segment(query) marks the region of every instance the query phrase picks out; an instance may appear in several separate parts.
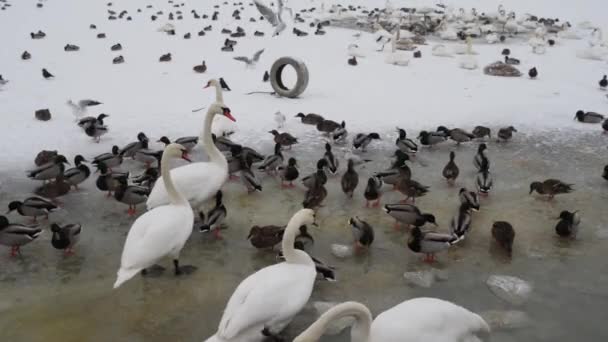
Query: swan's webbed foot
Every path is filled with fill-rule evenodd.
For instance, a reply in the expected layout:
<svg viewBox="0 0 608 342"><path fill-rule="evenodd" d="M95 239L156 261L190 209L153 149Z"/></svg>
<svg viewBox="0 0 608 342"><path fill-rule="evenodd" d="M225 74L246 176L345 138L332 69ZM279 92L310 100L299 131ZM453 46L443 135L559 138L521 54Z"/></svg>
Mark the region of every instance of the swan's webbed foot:
<svg viewBox="0 0 608 342"><path fill-rule="evenodd" d="M141 271L142 276L155 278L160 276L164 273L165 269L165 268L159 265L154 265L150 267Z"/></svg>
<svg viewBox="0 0 608 342"><path fill-rule="evenodd" d="M264 328L261 332L264 337L263 342L284 342L285 340L283 337L277 334L272 333L269 329L268 327L264 327Z"/></svg>
<svg viewBox="0 0 608 342"><path fill-rule="evenodd" d="M186 265L180 266L179 264L179 260L175 259L173 261L175 270L174 271L175 275L177 276L184 275L188 275L194 273L197 269L197 267L192 265Z"/></svg>

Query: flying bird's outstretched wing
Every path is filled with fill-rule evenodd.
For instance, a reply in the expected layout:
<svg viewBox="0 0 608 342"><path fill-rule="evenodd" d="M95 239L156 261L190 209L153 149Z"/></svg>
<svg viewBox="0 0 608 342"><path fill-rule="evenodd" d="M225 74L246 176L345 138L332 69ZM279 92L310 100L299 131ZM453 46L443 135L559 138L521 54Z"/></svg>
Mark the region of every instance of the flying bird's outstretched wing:
<svg viewBox="0 0 608 342"><path fill-rule="evenodd" d="M239 56L237 57L233 57L233 59L236 59L234 60L245 62L247 64L251 64L251 60L248 58L243 56Z"/></svg>
<svg viewBox="0 0 608 342"><path fill-rule="evenodd" d="M277 26L279 23L278 17L276 13L275 13L268 7L258 0L254 0L254 2L258 10L266 19L269 22L274 26ZM278 6L282 7L282 3L280 1Z"/></svg>
<svg viewBox="0 0 608 342"><path fill-rule="evenodd" d="M264 51L264 49L257 51L253 56L253 62L255 62L259 61L259 59L261 55Z"/></svg>

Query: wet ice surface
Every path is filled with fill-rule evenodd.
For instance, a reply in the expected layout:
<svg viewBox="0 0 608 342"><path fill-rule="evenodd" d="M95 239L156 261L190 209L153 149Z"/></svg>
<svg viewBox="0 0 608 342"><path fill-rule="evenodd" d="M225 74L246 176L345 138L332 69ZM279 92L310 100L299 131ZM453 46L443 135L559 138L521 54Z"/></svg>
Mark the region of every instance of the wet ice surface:
<svg viewBox="0 0 608 342"><path fill-rule="evenodd" d="M534 322L525 328L495 330L492 341L571 341L583 335L587 341L607 340L608 332L602 319L608 306L608 264L605 260L608 241L604 238L608 213L605 209L608 185L600 176L605 162L605 137L595 133L570 135L566 132L538 135L517 134L513 142L503 145L489 142L489 151L496 185L491 197L482 200L482 211L474 213L472 230L466 241L439 255L437 264L429 266L406 248L407 232L393 230L393 220L380 209L364 209L363 186L371 172L387 167L395 136L383 131L384 141L371 146L365 155L375 161L359 168L360 185L353 200L346 199L339 187L339 177L331 178L328 185L329 195L317 215L320 229L310 229L316 240L310 253L336 268L338 282L317 282L308 308L299 315L285 333L290 338L315 318L314 301L338 302L352 300L364 302L375 315L407 299L420 296L432 296L452 301L476 312L515 310L524 312ZM23 249L21 257L9 258L7 248L0 254L0 329L2 340L13 341L184 341L202 341L215 331L225 304L237 284L249 274L276 261L274 253L256 251L245 238L251 225L284 224L301 205L304 190L281 190L276 180L263 176L264 192L247 196L242 185L231 183L225 186L228 229L223 231L224 240L218 241L194 231L182 254L182 262L196 265L200 269L192 276L176 279L169 273L157 279L134 278L118 290L111 290L125 237L133 220L125 215L126 207L104 197L89 179L81 190L62 198L65 210L51 216L53 222L81 222L85 229L74 256L66 258L51 247L48 227L43 236ZM450 142L432 150L424 149L412 166L413 178L431 187L431 192L417 202L422 211L436 214L440 231L447 231L449 221L458 207L458 189L462 186L472 187L474 176L472 161L478 143L456 147ZM376 238L368 253L340 259L331 255L331 244L351 245L352 235L345 221L357 214L375 228ZM496 274L514 276L534 284L534 290L526 302L516 307L495 296L485 283L488 277ZM320 157L323 143L312 127L296 147L284 155L298 158L303 175L312 172L316 159ZM551 177L576 184L574 193L557 197L552 203L528 195L529 182ZM1 175L3 186L0 199L0 208L6 208L8 201L25 197L36 185L17 171ZM490 228L494 220L506 220L512 223L516 231L513 259L509 260L491 241ZM578 240L557 239L554 232L555 218L564 209L580 211L583 219ZM403 276L405 272L429 271L432 267L449 272L448 278L427 288L408 285ZM455 150L461 174L454 188L448 187L440 176L450 150ZM271 137L237 138L238 142L254 145L267 154L272 151ZM387 189L381 203L400 201L402 196ZM348 332L329 337L322 341L348 341ZM497 321L508 327L510 317L499 313ZM335 152L341 157L346 151L338 147ZM137 165L128 163L124 168L134 170ZM11 213L11 220L22 219ZM169 268L170 260L161 263Z"/></svg>

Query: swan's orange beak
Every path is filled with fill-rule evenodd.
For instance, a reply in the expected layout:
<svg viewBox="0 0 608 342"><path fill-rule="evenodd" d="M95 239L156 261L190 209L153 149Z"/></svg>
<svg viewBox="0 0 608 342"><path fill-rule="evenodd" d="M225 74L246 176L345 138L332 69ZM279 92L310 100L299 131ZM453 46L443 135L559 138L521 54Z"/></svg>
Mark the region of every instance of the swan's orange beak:
<svg viewBox="0 0 608 342"><path fill-rule="evenodd" d="M223 115L229 119L235 122L236 122L236 120L231 114L231 112L229 108L225 107L223 109Z"/></svg>

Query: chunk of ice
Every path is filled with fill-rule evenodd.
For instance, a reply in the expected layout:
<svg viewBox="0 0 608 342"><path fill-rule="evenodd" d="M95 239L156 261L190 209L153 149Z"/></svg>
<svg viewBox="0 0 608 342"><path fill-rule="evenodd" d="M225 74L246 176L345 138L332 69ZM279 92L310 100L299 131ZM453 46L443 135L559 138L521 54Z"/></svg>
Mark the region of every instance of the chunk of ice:
<svg viewBox="0 0 608 342"><path fill-rule="evenodd" d="M491 275L486 282L491 291L498 297L514 305L520 305L527 301L532 291L532 285L529 283L519 278L513 276L497 275Z"/></svg>

